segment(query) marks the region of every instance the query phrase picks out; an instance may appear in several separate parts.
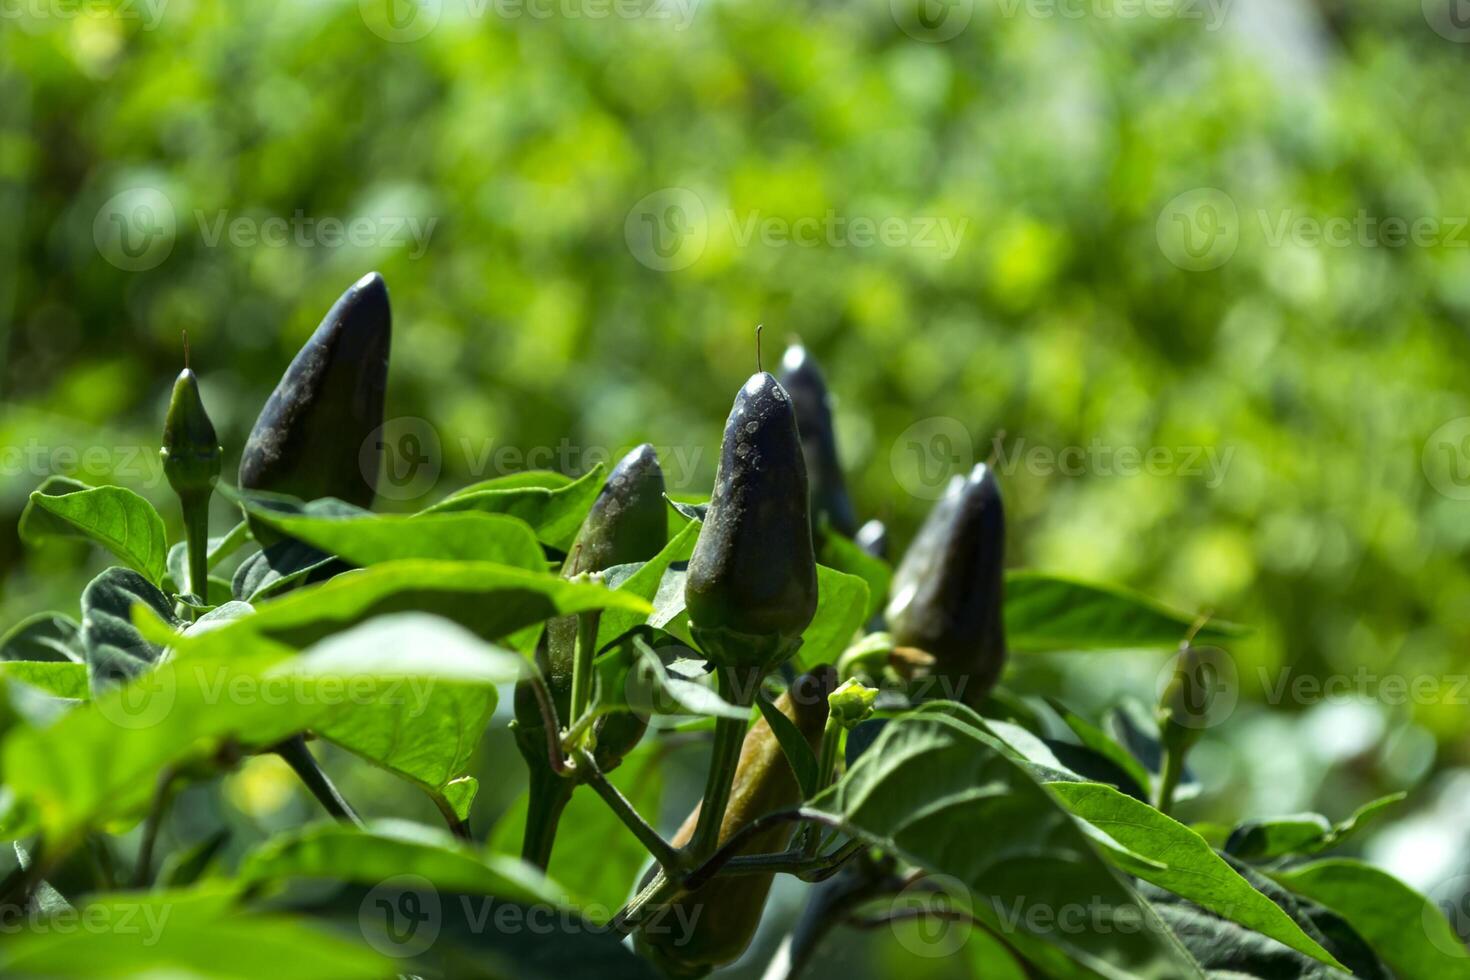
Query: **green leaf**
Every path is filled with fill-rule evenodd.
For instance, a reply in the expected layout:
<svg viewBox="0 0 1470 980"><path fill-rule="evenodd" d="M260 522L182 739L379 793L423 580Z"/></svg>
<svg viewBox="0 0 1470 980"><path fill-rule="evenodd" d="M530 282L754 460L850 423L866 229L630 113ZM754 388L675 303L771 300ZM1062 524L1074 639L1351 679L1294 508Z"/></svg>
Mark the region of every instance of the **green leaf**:
<svg viewBox="0 0 1470 980"><path fill-rule="evenodd" d="M439 618L413 612L381 617L326 639L297 659L284 663L275 673L303 677L351 673L383 681L365 699L355 699L314 726L321 736L384 768L414 782L459 819L467 819L474 785L464 782L473 755L497 705L497 683L515 679L526 665L519 655L491 647L458 626ZM427 665L432 665L433 678L423 678Z"/></svg>
<svg viewBox="0 0 1470 980"><path fill-rule="evenodd" d="M471 512L426 514L413 517L393 515L337 516L285 513L246 504L251 516L286 536L360 567L396 560L415 559L483 561L538 571L545 569L545 559L533 531L524 521L500 514Z"/></svg>
<svg viewBox="0 0 1470 980"><path fill-rule="evenodd" d="M329 578L332 574L348 569L346 564L314 547L299 541L287 539L269 544L243 561L237 569L231 584L231 594L238 600L256 602L286 593L300 585Z"/></svg>
<svg viewBox="0 0 1470 980"><path fill-rule="evenodd" d="M644 717L654 714L678 715L687 714L703 717L725 717L746 721L751 713L726 701L711 687L684 676L676 676L667 669L658 653L640 635L635 637L597 659L596 666L599 688L597 701L599 712L630 710ZM682 646L675 652L694 654Z"/></svg>
<svg viewBox="0 0 1470 980"><path fill-rule="evenodd" d="M647 851L597 794L587 787L578 787L562 816L548 872L577 898L584 915L598 923L607 922L631 894L639 874L649 860ZM660 764L665 757L659 746L646 743L633 752L607 777L646 819L657 821L663 788L664 767ZM523 802L513 806L496 825L490 838L493 851L509 854L520 854L527 810Z"/></svg>
<svg viewBox="0 0 1470 980"><path fill-rule="evenodd" d="M81 634L81 625L69 617L59 613L45 612L34 615L23 620L0 637L0 661L71 662L82 663L85 659L85 649Z"/></svg>
<svg viewBox="0 0 1470 980"><path fill-rule="evenodd" d="M45 928L9 937L0 950L0 975L32 977L187 977L199 980L236 980L253 977L270 977L274 980L318 980L323 977L385 977L393 975L394 964L357 941L283 917L253 914L239 909L226 894L179 891L147 895L131 894L98 897L78 910L69 927Z"/></svg>
<svg viewBox="0 0 1470 980"><path fill-rule="evenodd" d="M1333 830L1323 842L1323 847L1337 846L1381 819L1384 814L1407 798L1407 792L1397 792L1371 801L1361 806L1345 820L1333 826Z"/></svg>
<svg viewBox="0 0 1470 980"><path fill-rule="evenodd" d="M1271 874L1277 880L1292 891L1322 905L1341 916L1361 935L1400 978L1470 979L1470 954L1439 907L1388 873L1361 862L1344 859L1327 859Z"/></svg>
<svg viewBox="0 0 1470 980"><path fill-rule="evenodd" d="M971 968L971 976L988 980L1028 980L1027 970L1000 938L982 930L976 930L967 938L966 955ZM923 949L924 938L921 933L918 949ZM923 923L916 923L914 928L923 929Z"/></svg>
<svg viewBox="0 0 1470 980"><path fill-rule="evenodd" d="M288 655L290 651L254 638L246 644L236 635L223 654L168 661L66 713L48 726L18 725L6 735L0 751L7 786L36 818L49 846L63 852L85 828L137 816L148 802L160 771L169 766L207 757L222 740L235 737L245 747L269 745L310 726L330 702L322 697L268 697L259 683L263 666Z"/></svg>
<svg viewBox="0 0 1470 980"><path fill-rule="evenodd" d="M50 492L54 485L49 483L32 493L21 521L21 535L27 542L58 536L84 538L104 547L126 565L142 574L154 585L161 584L165 575L168 549L163 519L145 499L129 490L114 486L70 490L59 495Z"/></svg>
<svg viewBox="0 0 1470 980"><path fill-rule="evenodd" d="M625 594L637 596L652 604L660 596L662 583L670 567L687 565L698 537L699 527L698 523L687 523L650 561L634 566L618 566L605 572L605 578L610 586ZM632 610L610 609L603 612L599 622L597 648L601 650L640 625L648 624L663 627L668 620L656 624L648 622L654 618L663 618L657 613L640 614ZM682 587L678 592L678 611L682 611Z"/></svg>
<svg viewBox="0 0 1470 980"><path fill-rule="evenodd" d="M810 799L822 788L818 784L820 776L819 764L806 738L791 720L770 701L764 691L757 691L756 704L777 739L801 790L803 799ZM836 737L837 733L829 728L826 737Z"/></svg>
<svg viewBox="0 0 1470 980"><path fill-rule="evenodd" d="M455 491L446 499L451 499L490 490L505 490L531 488L541 488L551 490L561 489L574 482L573 478L560 472L545 470L530 470L517 473L508 474L470 484Z"/></svg>
<svg viewBox="0 0 1470 980"><path fill-rule="evenodd" d="M893 571L887 562L865 552L849 539L830 529L822 538L820 560L822 564L841 572L862 578L868 586L868 602L865 621L870 620L882 609L888 597Z"/></svg>
<svg viewBox="0 0 1470 980"><path fill-rule="evenodd" d="M1223 848L1233 855L1249 861L1264 861L1292 854L1313 854L1339 845L1380 818L1384 812L1405 799L1407 794L1400 792L1366 803L1345 820L1335 825L1330 824L1325 817L1312 813L1244 822L1232 830Z"/></svg>
<svg viewBox="0 0 1470 980"><path fill-rule="evenodd" d="M362 830L338 823L321 823L278 834L243 859L236 881L243 887L301 878L374 885L400 875L416 875L428 880L438 890L463 894L486 895L521 902L562 907L567 892L520 859L480 851L436 829L403 821L378 821Z"/></svg>
<svg viewBox="0 0 1470 980"><path fill-rule="evenodd" d="M1041 652L1075 650L1155 648L1176 646L1198 619L1123 588L1090 584L1059 576L1024 571L1007 573L1004 611L1008 646L1014 652ZM1218 641L1245 635L1246 628L1219 620L1211 620L1196 634L1200 641Z"/></svg>
<svg viewBox="0 0 1470 980"><path fill-rule="evenodd" d="M1109 760L1129 775L1146 794L1152 794L1152 778L1150 773L1132 754L1103 731L1069 709L1059 701L1049 698L1048 703L1084 746Z"/></svg>
<svg viewBox="0 0 1470 980"><path fill-rule="evenodd" d="M442 616L487 639L496 639L552 617L594 609L624 609L647 614L649 607L644 600L592 584L567 581L555 575L481 562L453 562L415 560L386 563L348 572L320 584L308 586L260 605L255 616L222 629L244 628L269 635L299 648L373 617L395 612L416 611Z"/></svg>
<svg viewBox="0 0 1470 980"><path fill-rule="evenodd" d="M139 611L144 636L175 644L175 655L157 667L71 711L47 727L20 725L11 730L0 749L7 785L47 832L47 842L63 852L84 829L136 817L147 803L160 771L212 758L217 746L230 740L246 750L271 746L292 734L352 718L395 718L414 690L434 695L457 684L486 687L522 668L519 660L462 642L444 644L430 657L409 644L324 644L304 657L248 628L261 613L179 635L155 615ZM446 744L427 748L419 738L391 751L372 749L401 767L413 769L428 784L436 767L454 768L463 755L456 735ZM448 800L460 799L464 785L444 785ZM430 679L433 685L414 688L412 678ZM435 705L432 697L417 704Z"/></svg>
<svg viewBox="0 0 1470 980"><path fill-rule="evenodd" d="M1163 864L1163 870L1129 868L1130 872L1195 903L1330 966L1342 966L1272 901L1257 891L1214 852L1203 838L1182 824L1110 786L1094 783L1058 782L1047 786L1073 813L1099 828L1123 845Z"/></svg>
<svg viewBox="0 0 1470 980"><path fill-rule="evenodd" d="M1301 814L1246 822L1236 827L1226 842L1224 850L1234 856L1246 860L1257 861L1305 851L1331 834L1332 826L1325 817L1314 813Z"/></svg>
<svg viewBox="0 0 1470 980"><path fill-rule="evenodd" d="M439 514L469 511L509 515L520 519L532 527L541 542L563 551L570 547L579 528L602 486L605 465L599 464L581 478L561 486L526 485L524 474L467 488L422 511L422 515Z"/></svg>
<svg viewBox="0 0 1470 980"><path fill-rule="evenodd" d="M1066 975L1072 960L1107 978L1200 978L1198 967L1130 886L1101 858L1080 826L1026 771L974 728L940 712L902 715L886 725L875 744L858 758L842 779L808 806L839 821L852 834L934 874L956 878L971 894L972 913L991 931L1004 935L1047 975ZM1084 930L1065 926L1083 905L1094 918Z"/></svg>
<svg viewBox="0 0 1470 980"><path fill-rule="evenodd" d="M819 595L818 608L811 623L803 633L802 644L797 653L798 665L804 670L820 664L834 664L851 643L868 619L869 592L867 583L861 578L820 565L817 570Z"/></svg>
<svg viewBox="0 0 1470 980"><path fill-rule="evenodd" d="M1138 890L1212 980L1244 980L1248 978L1269 978L1273 980L1346 980L1346 973L1281 945L1275 940L1241 926L1175 894L1143 881L1139 883ZM1358 935L1337 914L1299 897L1244 865L1237 869L1258 890L1285 911L1301 929L1331 951L1340 961L1350 965L1351 973L1362 980L1392 980L1391 975Z"/></svg>
<svg viewBox="0 0 1470 980"><path fill-rule="evenodd" d="M89 696L88 672L86 665L67 661L0 661L0 680L11 680L31 685L55 697L85 701Z"/></svg>
<svg viewBox="0 0 1470 980"><path fill-rule="evenodd" d="M140 604L150 609L157 618L172 626L181 625L174 615L172 601L158 588L133 570L115 567L104 571L85 588L82 598L82 639L93 691L130 679L148 669L162 654L162 646L145 638L133 624L133 606Z"/></svg>
<svg viewBox="0 0 1470 980"><path fill-rule="evenodd" d="M207 567L212 570L221 562L237 551L250 537L248 522L241 521L222 537L211 537L208 544Z"/></svg>

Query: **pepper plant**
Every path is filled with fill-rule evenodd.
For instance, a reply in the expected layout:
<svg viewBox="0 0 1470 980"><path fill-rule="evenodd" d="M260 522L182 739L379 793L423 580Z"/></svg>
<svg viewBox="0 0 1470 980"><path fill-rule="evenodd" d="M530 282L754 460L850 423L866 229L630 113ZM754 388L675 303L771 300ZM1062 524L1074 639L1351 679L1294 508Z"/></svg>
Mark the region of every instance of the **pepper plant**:
<svg viewBox="0 0 1470 980"><path fill-rule="evenodd" d="M809 352L794 346L777 377L758 369L735 393L709 500L670 499L654 448L636 447L608 472L511 474L462 488L413 513L373 513L392 321L386 284L374 274L349 288L291 364L254 425L233 486L221 480L223 454L207 411L209 372L180 374L162 427L162 455L185 535L171 544L163 516L133 490L50 477L32 495L19 529L23 539L83 538L116 560L81 593L79 609L37 613L0 637L0 824L16 855L1 883L0 976L700 977L754 955L771 978L823 975L823 958L853 929L923 920L963 925L968 938L934 964L943 976L1099 978L1470 977L1470 962L1446 918L1423 896L1363 862L1329 854L1396 801L1380 800L1341 825L1306 816L1221 828L1185 820L1199 785L1189 754L1223 717L1220 657L1243 627L1176 611L1123 589L1005 567L1005 515L999 477L984 464L954 479L893 571L885 527L856 513L844 486L827 385ZM1161 683L1153 704L1129 703L1100 723L1015 685L1015 664L1044 651L1158 649ZM177 800L189 793L220 813L220 776L280 756L318 807L320 819L268 828L176 826ZM358 759L399 780L438 817L405 822L378 794L352 799L326 771ZM665 776L693 760L702 770L700 798L660 800ZM767 914L778 875L805 881L804 908ZM211 527L214 497L225 498L235 520ZM508 809L476 803L529 786Z"/></svg>

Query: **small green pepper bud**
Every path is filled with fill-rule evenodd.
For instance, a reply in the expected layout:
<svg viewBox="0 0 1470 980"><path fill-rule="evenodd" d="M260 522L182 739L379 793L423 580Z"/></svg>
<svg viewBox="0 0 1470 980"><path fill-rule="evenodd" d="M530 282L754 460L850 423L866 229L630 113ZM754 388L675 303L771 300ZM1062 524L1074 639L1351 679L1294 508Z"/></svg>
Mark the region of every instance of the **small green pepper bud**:
<svg viewBox="0 0 1470 980"><path fill-rule="evenodd" d="M360 507L369 507L375 498L379 461L375 451L363 452L364 444L383 423L391 331L391 315L386 285L376 272L359 280L340 297L293 361L260 413L243 452L239 473L240 488L286 494L305 500L334 497Z"/></svg>
<svg viewBox="0 0 1470 980"><path fill-rule="evenodd" d="M195 373L186 366L175 381L164 425L161 454L165 476L179 498L206 496L210 494L221 473L223 453L213 425L205 409Z"/></svg>
<svg viewBox="0 0 1470 980"><path fill-rule="evenodd" d="M935 505L896 571L886 616L895 645L923 650L935 658L934 675L946 684L933 694L960 700L972 706L982 702L1001 674L1006 658L1003 612L1004 513L998 484L991 469L981 463L966 477L955 477L943 498Z"/></svg>
<svg viewBox="0 0 1470 980"><path fill-rule="evenodd" d="M832 720L849 730L872 715L879 692L877 689L869 687L854 679L848 679L828 697L829 710Z"/></svg>
<svg viewBox="0 0 1470 980"><path fill-rule="evenodd" d="M743 874L713 881L678 899L650 927L636 934L637 948L673 977L699 977L738 958L748 946L760 922L772 880L769 874ZM748 731L742 745L731 796L720 827L719 840L722 845L748 824L769 814L796 806L802 799L801 789L770 726L763 717ZM836 683L836 671L824 664L801 676L775 705L793 723L815 752L819 751L828 715L828 698ZM781 852L791 841L794 826L785 822L756 835L741 850L742 855ZM697 806L671 841L681 848L691 841L700 811ZM672 928L673 923L689 923L689 930Z"/></svg>
<svg viewBox="0 0 1470 980"><path fill-rule="evenodd" d="M810 520L807 475L790 396L771 374L762 372L752 376L740 390L726 423L714 490L688 569L684 596L694 634L712 660L725 666L770 669L792 654L817 610L817 579Z"/></svg>
<svg viewBox="0 0 1470 980"><path fill-rule="evenodd" d="M782 360L780 382L790 394L810 481L812 522L814 528L820 528L823 522L839 533L850 538L856 532L856 520L838 457L829 391L819 367L803 345L795 343L787 348Z"/></svg>
<svg viewBox="0 0 1470 980"><path fill-rule="evenodd" d="M1209 726L1221 691L1216 665L1197 647L1188 642L1181 644L1172 675L1161 696L1157 715L1162 742L1166 748L1183 753L1194 746Z"/></svg>
<svg viewBox="0 0 1470 980"><path fill-rule="evenodd" d="M184 520L188 581L175 583L181 591L191 593L204 600L207 595L209 505L214 486L221 472L223 451L202 400L196 375L188 366L187 341L185 337L185 367L175 382L165 420L161 453L165 476L180 502Z"/></svg>

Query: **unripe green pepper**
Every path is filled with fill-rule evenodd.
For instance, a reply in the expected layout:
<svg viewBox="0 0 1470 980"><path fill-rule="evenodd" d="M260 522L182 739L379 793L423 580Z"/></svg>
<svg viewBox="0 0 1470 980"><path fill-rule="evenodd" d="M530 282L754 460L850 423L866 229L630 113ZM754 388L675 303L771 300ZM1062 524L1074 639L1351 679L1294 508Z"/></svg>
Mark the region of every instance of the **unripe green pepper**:
<svg viewBox="0 0 1470 980"><path fill-rule="evenodd" d="M287 494L307 501L331 496L361 507L370 507L375 496L378 473L377 451L363 452L364 444L383 423L391 333L391 315L387 289L381 276L373 272L359 280L340 297L290 365L258 417L243 452L239 473L240 488Z"/></svg>
<svg viewBox="0 0 1470 980"><path fill-rule="evenodd" d="M790 396L771 374L762 372L753 375L739 391L725 427L714 490L688 569L684 594L694 635L710 658L721 666L770 670L791 654L817 610L817 579L810 520L807 473Z"/></svg>
<svg viewBox="0 0 1470 980"><path fill-rule="evenodd" d="M657 555L667 541L667 506L664 496L665 482L654 448L646 443L631 451L614 467L582 525L562 567L563 578L603 571L615 565L646 561ZM531 774L531 800L528 827L526 859L544 867L550 855L551 835L543 832L548 824L552 831L575 786L573 781L551 771L542 716L531 680L517 683L514 698L516 715L515 738ZM536 659L562 724L569 724L570 698L577 629L576 615L549 620ZM604 715L595 723L593 757L600 771L611 772L642 739L647 721L630 711Z"/></svg>
<svg viewBox="0 0 1470 980"><path fill-rule="evenodd" d="M165 421L161 452L164 472L171 487L180 498L210 495L222 471L223 451L212 423L204 407L195 373L186 367L175 381Z"/></svg>
<svg viewBox="0 0 1470 980"><path fill-rule="evenodd" d="M768 874L743 874L715 879L678 899L653 919L652 927L637 933L637 948L673 977L699 977L738 958L748 946L760 922L773 876ZM720 827L719 841L722 845L748 824L764 816L794 807L802 801L801 790L776 737L763 717L747 733L741 748L730 800ZM836 670L824 664L803 675L775 704L795 725L816 753L820 748L828 714L828 698L836 686ZM789 845L795 825L784 822L752 837L739 853L749 855L781 852ZM674 846L686 846L693 835L699 812L697 807L672 839ZM680 926L690 924L687 933Z"/></svg>
<svg viewBox="0 0 1470 980"><path fill-rule="evenodd" d="M1166 749L1185 754L1197 743L1210 723L1210 716L1219 692L1214 666L1199 648L1186 641L1181 645L1172 676L1161 696L1157 714L1162 743Z"/></svg>
<svg viewBox="0 0 1470 980"><path fill-rule="evenodd" d="M178 588L204 598L207 592L208 519L210 498L222 468L223 451L203 403L195 373L187 365L175 381L165 420L161 453L165 476L180 501L184 518L189 576L189 581L177 583Z"/></svg>
<svg viewBox="0 0 1470 980"><path fill-rule="evenodd" d="M791 397L810 482L813 527L820 527L824 519L832 529L850 539L856 532L856 519L838 457L829 393L824 377L815 361L800 343L788 347L782 359L780 381Z"/></svg>
<svg viewBox="0 0 1470 980"><path fill-rule="evenodd" d="M933 673L944 685L933 695L951 698L973 706L982 702L1002 672L1006 658L1003 609L1005 519L998 483L989 467L979 463L967 477L955 477L943 498L935 505L895 573L886 617L895 646L917 648L935 657Z"/></svg>

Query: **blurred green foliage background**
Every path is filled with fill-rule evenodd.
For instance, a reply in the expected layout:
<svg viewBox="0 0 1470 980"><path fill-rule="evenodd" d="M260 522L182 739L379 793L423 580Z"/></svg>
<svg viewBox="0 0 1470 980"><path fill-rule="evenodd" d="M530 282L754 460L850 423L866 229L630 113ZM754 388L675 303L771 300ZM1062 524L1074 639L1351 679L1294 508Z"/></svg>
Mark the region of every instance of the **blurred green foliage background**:
<svg viewBox="0 0 1470 980"><path fill-rule="evenodd" d="M23 552L13 527L28 492L52 470L126 484L171 507L153 453L185 329L210 409L233 459L270 386L337 294L368 269L386 275L397 315L390 415L431 420L442 471L427 495L500 472L494 449L554 451L542 464L574 470L645 439L661 447L679 490L707 491L728 400L754 366L752 327L764 323L768 366L792 333L817 352L839 401L840 442L862 516L885 518L902 544L927 508L918 466L954 468L998 454L1011 520L1010 563L1110 580L1258 627L1235 654L1244 700L1235 725L1200 762L1220 788L1199 816L1317 806L1336 816L1376 792L1420 784L1469 761L1465 648L1470 640L1470 421L1470 335L1470 123L1461 107L1470 46L1437 4L1408 0L951 0L663 0L518 3L469 0L135 0L81 12L65 0L23 0L0 20L0 610L6 623L48 604L68 609L98 560L70 551ZM1160 656L1058 658L1022 665L1020 688L1054 691L1092 711L1123 693L1149 697ZM1346 700L1279 695L1282 677L1349 678ZM1072 473L1036 461L1035 448L1102 447ZM1161 450L1154 472L1118 473L1118 449ZM1419 695L1396 705L1373 685L1388 675L1420 680ZM366 239L341 243L330 228L365 219ZM1386 218L1424 231L1396 242ZM897 228L884 242L859 228Z"/></svg>

